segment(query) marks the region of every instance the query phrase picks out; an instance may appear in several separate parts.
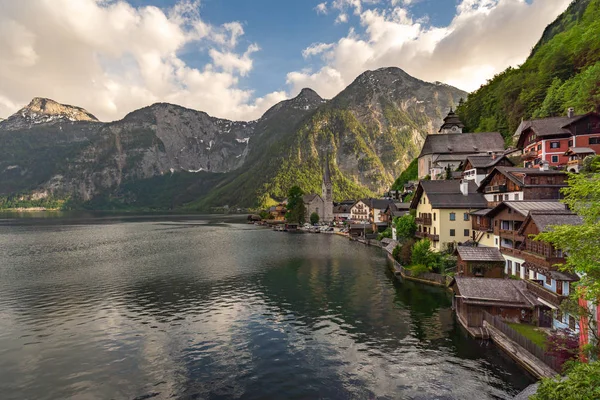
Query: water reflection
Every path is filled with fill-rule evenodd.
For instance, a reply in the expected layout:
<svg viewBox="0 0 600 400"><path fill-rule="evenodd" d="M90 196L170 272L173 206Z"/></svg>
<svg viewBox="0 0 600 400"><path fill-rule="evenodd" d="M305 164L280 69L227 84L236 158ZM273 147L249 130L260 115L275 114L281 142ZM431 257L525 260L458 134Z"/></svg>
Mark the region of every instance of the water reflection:
<svg viewBox="0 0 600 400"><path fill-rule="evenodd" d="M395 281L387 269L382 253L330 235L289 235L222 220L164 219L155 221L142 220L40 225L25 223L0 225L0 383L4 398L171 398L432 398L465 399L508 398L531 381L523 372L492 347L484 347L467 337L456 324L450 309L450 297L442 289Z"/></svg>

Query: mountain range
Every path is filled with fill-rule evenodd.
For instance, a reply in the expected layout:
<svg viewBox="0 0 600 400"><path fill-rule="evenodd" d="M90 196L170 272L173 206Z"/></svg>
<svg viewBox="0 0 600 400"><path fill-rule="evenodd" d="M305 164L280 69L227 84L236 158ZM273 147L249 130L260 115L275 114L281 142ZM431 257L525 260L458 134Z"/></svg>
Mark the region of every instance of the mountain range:
<svg viewBox="0 0 600 400"><path fill-rule="evenodd" d="M468 95L465 91L443 84L420 81L395 67L364 72L334 99L326 100L310 89L303 89L297 97L276 104L256 121L242 122L216 118L202 112L170 104L159 103L132 112L119 121L104 123L83 108L61 104L49 99L36 98L28 105L0 123L0 194L6 205L22 202L32 205L52 199L67 207L102 209L143 208L162 209L184 208L204 210L223 205L248 207L263 206L284 198L292 185L299 185L306 192L319 192L324 162L329 164L334 184L334 198L338 200L379 193L388 189L394 180L417 154L426 135L436 132L448 110Z"/></svg>

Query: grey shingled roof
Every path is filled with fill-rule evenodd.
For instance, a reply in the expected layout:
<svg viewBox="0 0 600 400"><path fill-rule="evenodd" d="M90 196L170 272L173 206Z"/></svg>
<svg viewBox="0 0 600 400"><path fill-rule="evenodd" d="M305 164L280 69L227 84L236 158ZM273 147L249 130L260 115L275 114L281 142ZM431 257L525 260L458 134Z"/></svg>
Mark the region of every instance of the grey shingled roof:
<svg viewBox="0 0 600 400"><path fill-rule="evenodd" d="M316 194L308 194L303 196L303 202L306 204L308 204L315 200L317 197L320 198L320 195Z"/></svg>
<svg viewBox="0 0 600 400"><path fill-rule="evenodd" d="M464 129L464 125L456 113L451 109L450 110L448 114L444 119L444 123L441 127L438 132L440 132L445 128L449 126L457 126Z"/></svg>
<svg viewBox="0 0 600 400"><path fill-rule="evenodd" d="M461 193L459 180L436 180L434 181L421 181L419 186L426 194L433 208L474 208L479 209L487 207L487 201L481 193L477 193L477 184L473 181L469 181L468 188L468 195L466 196ZM421 195L420 189L417 189L417 196L413 197L413 202L410 208L416 208L419 199Z"/></svg>
<svg viewBox="0 0 600 400"><path fill-rule="evenodd" d="M470 213L470 215L481 216L485 216L493 209L487 208L485 209L483 209L475 211Z"/></svg>
<svg viewBox="0 0 600 400"><path fill-rule="evenodd" d="M535 133L539 137L552 136L566 134L571 134L571 131L563 127L573 121L579 117L570 118L566 116L562 116L560 117L555 117L532 120L528 121L528 125L524 130L531 128Z"/></svg>
<svg viewBox="0 0 600 400"><path fill-rule="evenodd" d="M461 246L457 246L457 251L461 259L465 261L495 262L505 262L504 258L498 248L492 247L479 247Z"/></svg>
<svg viewBox="0 0 600 400"><path fill-rule="evenodd" d="M592 149L588 147L571 147L566 153L565 151L565 155L576 154L596 154L596 152Z"/></svg>
<svg viewBox="0 0 600 400"><path fill-rule="evenodd" d="M524 281L508 279L487 278L459 277L453 278L461 295L465 300L495 302L528 307L534 306L538 303L533 296L528 292Z"/></svg>
<svg viewBox="0 0 600 400"><path fill-rule="evenodd" d="M523 263L523 267L536 271L545 276L549 276L553 279L560 281L575 282L580 280L579 276L572 273L553 270L550 270L547 268L528 261Z"/></svg>
<svg viewBox="0 0 600 400"><path fill-rule="evenodd" d="M535 211L566 211L566 206L562 203L555 201L504 201L503 204L508 207L512 209L522 215L526 217L530 212ZM502 203L495 208L502 208Z"/></svg>
<svg viewBox="0 0 600 400"><path fill-rule="evenodd" d="M538 168L507 167L501 166L496 166L485 178L480 185L480 190L483 190L486 185L490 182L496 173L500 173L502 174L515 183L520 186L529 186L524 184L524 178L526 175L533 176L550 176L565 175L566 173L562 171L552 170L545 171ZM531 186L560 186L558 187L566 186L566 184L560 184L558 185L528 185Z"/></svg>
<svg viewBox="0 0 600 400"><path fill-rule="evenodd" d="M475 155L473 156L468 156L466 161L470 162L473 168L488 168L498 164L501 160L506 159L510 161L506 156L502 155L498 155L494 157L490 155Z"/></svg>
<svg viewBox="0 0 600 400"><path fill-rule="evenodd" d="M486 133L441 134L436 134L427 136L419 157L429 154L459 154L461 153L470 154L490 151L499 152L504 152L504 140L501 134L497 132L488 132Z"/></svg>
<svg viewBox="0 0 600 400"><path fill-rule="evenodd" d="M563 210L564 211L560 213L544 212L540 212L532 211L530 216L533 222L535 223L541 233L542 232L547 231L550 226L555 225L581 225L583 222L582 218L576 214Z"/></svg>

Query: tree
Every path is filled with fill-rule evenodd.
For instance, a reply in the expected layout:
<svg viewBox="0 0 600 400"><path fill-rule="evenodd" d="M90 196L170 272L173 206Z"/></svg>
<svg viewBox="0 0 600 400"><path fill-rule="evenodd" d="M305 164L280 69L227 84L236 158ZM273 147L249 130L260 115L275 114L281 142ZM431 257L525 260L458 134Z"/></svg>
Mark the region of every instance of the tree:
<svg viewBox="0 0 600 400"><path fill-rule="evenodd" d="M600 385L597 383L600 382L600 362L595 362L591 363L574 363L568 371L565 379L561 377L543 379L538 389L537 393L529 398L535 400L563 400L570 399L577 400L600 399Z"/></svg>
<svg viewBox="0 0 600 400"><path fill-rule="evenodd" d="M431 243L429 239L424 239L415 243L412 249L412 255L411 259L413 266L423 266L430 270L435 262L435 254L430 250Z"/></svg>
<svg viewBox="0 0 600 400"><path fill-rule="evenodd" d="M579 353L579 341L577 336L571 334L567 331L557 331L548 336L546 343L546 354L555 357L562 367L567 361L576 360Z"/></svg>
<svg viewBox="0 0 600 400"><path fill-rule="evenodd" d="M297 186L292 186L288 192L288 203L287 207L288 211L286 214L286 221L294 223L299 223L301 224L305 222L305 215L306 211L303 199L303 192L301 188Z"/></svg>
<svg viewBox="0 0 600 400"><path fill-rule="evenodd" d="M313 212L310 216L310 222L313 226L314 225L318 223L320 218L318 214L319 213Z"/></svg>
<svg viewBox="0 0 600 400"><path fill-rule="evenodd" d="M401 217L397 217L394 221L394 224L396 228L396 233L398 240L407 240L413 238L417 229L417 225L415 221L415 217L409 214Z"/></svg>
<svg viewBox="0 0 600 400"><path fill-rule="evenodd" d="M566 263L560 267L564 270L578 273L583 276L577 286L576 297L581 296L587 300L596 301L600 298L600 240L597 240L600 236L600 173L590 172L577 174L570 174L568 181L569 186L562 190L565 197L563 201L571 210L581 216L583 223L579 225L564 225L552 226L549 231L540 234L534 239L550 243L557 248L562 250L568 255Z"/></svg>
<svg viewBox="0 0 600 400"><path fill-rule="evenodd" d="M449 165L445 167L445 180L452 180L452 171L450 165Z"/></svg>
<svg viewBox="0 0 600 400"><path fill-rule="evenodd" d="M390 227L387 228L382 232L378 235L378 240L380 241L385 238L392 238L392 231Z"/></svg>

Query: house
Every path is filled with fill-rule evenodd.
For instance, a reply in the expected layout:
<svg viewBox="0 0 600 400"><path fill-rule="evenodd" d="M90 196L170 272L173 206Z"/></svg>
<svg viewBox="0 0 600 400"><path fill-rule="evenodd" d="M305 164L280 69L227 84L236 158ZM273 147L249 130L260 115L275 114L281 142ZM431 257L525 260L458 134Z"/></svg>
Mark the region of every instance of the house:
<svg viewBox="0 0 600 400"><path fill-rule="evenodd" d="M352 205L355 203L352 200L350 204L343 202L336 205L335 205L333 209L334 221L346 221L350 219L351 219L351 211Z"/></svg>
<svg viewBox="0 0 600 400"><path fill-rule="evenodd" d="M554 310L554 316L553 327L558 329L563 328L568 328L574 331L578 331L578 324L575 318L567 313L562 313L559 307L562 302L571 292L571 283L579 280L579 276L567 272L559 271L557 265L565 263L565 254L548 243L532 240L536 235L542 232L546 232L553 225L580 225L582 221L581 217L567 210L554 211L544 210L531 211L519 229L518 234L525 238L519 254L525 261L524 268L527 272L528 285L544 303Z"/></svg>
<svg viewBox="0 0 600 400"><path fill-rule="evenodd" d="M406 215L410 213L410 203L393 202L395 203L389 203L383 213L382 222L387 222L390 227L392 223L395 218L400 217Z"/></svg>
<svg viewBox="0 0 600 400"><path fill-rule="evenodd" d="M395 203L389 199L376 199L372 198L370 199L366 199L362 201L369 205L370 216L369 220L373 223L378 223L387 222L385 212L389 205Z"/></svg>
<svg viewBox="0 0 600 400"><path fill-rule="evenodd" d="M357 200L351 207L351 214L350 219L353 221L364 221L368 222L370 214L370 209L368 205L362 200Z"/></svg>
<svg viewBox="0 0 600 400"><path fill-rule="evenodd" d="M496 166L506 166L511 167L515 164L505 155L500 155L492 154L490 155L486 155L468 156L466 160L462 164L462 178L468 180L473 180L478 186L482 181Z"/></svg>
<svg viewBox="0 0 600 400"><path fill-rule="evenodd" d="M271 206L268 211L270 216L270 219L277 221L283 221L285 220L285 216L287 212L286 204L282 203L279 204L275 206Z"/></svg>
<svg viewBox="0 0 600 400"><path fill-rule="evenodd" d="M483 193L491 208L503 201L514 200L556 200L562 198L560 190L567 186L566 180L568 175L561 171L532 168L506 167L495 167L489 175L479 185L478 192Z"/></svg>
<svg viewBox="0 0 600 400"><path fill-rule="evenodd" d="M420 181L411 204L410 208L416 210L417 238L429 238L432 242L432 250L439 251L455 244L470 240L472 227L470 213L487 207L487 202L482 194L477 192L477 185L472 181L462 181L453 180L449 181Z"/></svg>
<svg viewBox="0 0 600 400"><path fill-rule="evenodd" d="M596 152L592 149L588 147L571 147L564 155L568 157L568 160L566 168L568 172L575 173L579 173L583 165L583 160L587 157L596 155Z"/></svg>
<svg viewBox="0 0 600 400"><path fill-rule="evenodd" d="M483 324L484 313L500 317L504 320L521 323L535 323L539 326L550 327L551 321L549 308L535 297L528 289L524 281L505 279L468 277L456 276L450 285L454 293L453 305L460 323L471 332L475 328L481 328Z"/></svg>
<svg viewBox="0 0 600 400"><path fill-rule="evenodd" d="M366 222L361 223L354 223L350 224L349 231L350 237L355 238L369 238L373 236L373 232L372 225Z"/></svg>
<svg viewBox="0 0 600 400"><path fill-rule="evenodd" d="M443 178L447 167L454 171L471 155L481 155L502 154L504 151L504 140L501 134L497 132L492 132L488 133L468 133L446 134L436 134L427 136L418 159L418 179L424 179L427 175L434 179L438 177Z"/></svg>
<svg viewBox="0 0 600 400"><path fill-rule="evenodd" d="M547 163L551 166L563 168L568 165L569 158L565 154L571 147L587 147L593 149L596 154L600 153L600 113L592 112L582 115L575 115L572 107L565 116L530 120L522 122L515 133L517 140L517 147L522 148L526 167L535 167Z"/></svg>
<svg viewBox="0 0 600 400"><path fill-rule="evenodd" d="M505 261L501 253L497 248L487 247L457 246L456 250L457 258L457 276L466 277L499 278L503 278Z"/></svg>
<svg viewBox="0 0 600 400"><path fill-rule="evenodd" d="M506 274L525 279L528 275L527 269L524 265L525 261L520 250L524 244L524 239L523 235L519 234L519 230L530 213L534 211L557 212L565 212L565 205L557 201L506 201L501 203L488 212L484 217L492 221L492 232L494 240L493 246L498 248L506 261L505 270Z"/></svg>

